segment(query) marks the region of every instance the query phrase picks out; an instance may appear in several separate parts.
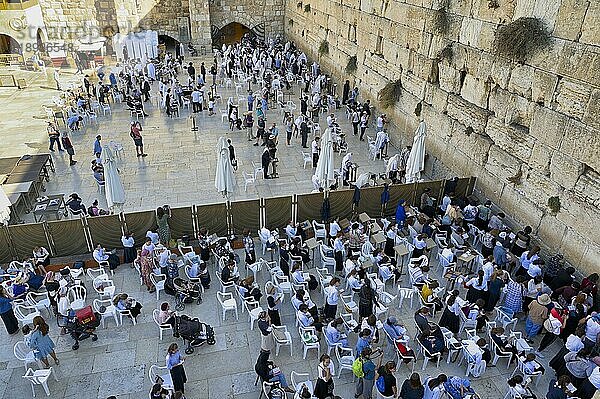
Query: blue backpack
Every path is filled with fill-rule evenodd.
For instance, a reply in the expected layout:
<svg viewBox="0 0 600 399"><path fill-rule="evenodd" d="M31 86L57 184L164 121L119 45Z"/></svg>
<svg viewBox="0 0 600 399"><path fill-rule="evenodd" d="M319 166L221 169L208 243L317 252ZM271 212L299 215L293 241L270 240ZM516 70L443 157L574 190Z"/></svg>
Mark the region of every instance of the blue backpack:
<svg viewBox="0 0 600 399"><path fill-rule="evenodd" d="M385 390L385 383L384 376L382 375L378 377L376 381L376 387L380 393L383 393Z"/></svg>

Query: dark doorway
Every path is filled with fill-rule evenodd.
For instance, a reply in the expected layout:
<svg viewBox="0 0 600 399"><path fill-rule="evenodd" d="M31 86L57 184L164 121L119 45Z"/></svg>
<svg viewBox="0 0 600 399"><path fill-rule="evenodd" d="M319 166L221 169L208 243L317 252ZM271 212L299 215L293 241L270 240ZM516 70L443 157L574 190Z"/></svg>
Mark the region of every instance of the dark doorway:
<svg viewBox="0 0 600 399"><path fill-rule="evenodd" d="M38 28L36 35L36 40L37 48L40 54L43 55L47 55L47 52L44 47L44 42L42 30Z"/></svg>
<svg viewBox="0 0 600 399"><path fill-rule="evenodd" d="M8 35L4 34L0 34L0 54L22 54L22 50L20 45L15 39Z"/></svg>
<svg viewBox="0 0 600 399"><path fill-rule="evenodd" d="M159 49L159 56L162 57L167 53L171 53L173 57L178 57L180 50L179 46L180 42L168 35L158 35Z"/></svg>
<svg viewBox="0 0 600 399"><path fill-rule="evenodd" d="M241 41L243 36L248 33L252 34L252 31L246 26L236 22L232 22L222 28L218 30L217 34L213 36L213 45L220 48L224 44L228 45L234 43Z"/></svg>

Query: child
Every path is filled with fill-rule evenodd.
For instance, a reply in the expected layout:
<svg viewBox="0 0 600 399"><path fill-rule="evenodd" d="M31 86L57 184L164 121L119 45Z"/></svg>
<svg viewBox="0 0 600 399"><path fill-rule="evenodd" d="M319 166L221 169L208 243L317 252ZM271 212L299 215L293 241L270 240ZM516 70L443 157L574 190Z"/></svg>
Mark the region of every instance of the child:
<svg viewBox="0 0 600 399"><path fill-rule="evenodd" d="M208 116L211 116L215 114L214 112L214 108L215 102L213 97L211 96L209 97L208 108L208 112L209 110Z"/></svg>
<svg viewBox="0 0 600 399"><path fill-rule="evenodd" d="M545 370L543 366L539 364L536 360L536 355L532 353L528 353L525 358L525 362L523 364L525 372L529 374L540 372L541 372L543 375Z"/></svg>

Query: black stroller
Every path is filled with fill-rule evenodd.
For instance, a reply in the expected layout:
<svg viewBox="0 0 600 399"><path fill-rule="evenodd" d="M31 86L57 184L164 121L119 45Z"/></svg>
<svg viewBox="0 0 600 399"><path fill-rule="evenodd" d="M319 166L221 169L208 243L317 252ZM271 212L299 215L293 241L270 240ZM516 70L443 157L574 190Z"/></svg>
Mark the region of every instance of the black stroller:
<svg viewBox="0 0 600 399"><path fill-rule="evenodd" d="M191 355L194 351L194 347L198 347L205 344L212 345L216 344L214 331L213 327L203 322L196 318L191 318L185 315L175 315L169 319L168 323L173 327L173 336L177 338L180 337L184 340L184 345L188 344L184 352Z"/></svg>
<svg viewBox="0 0 600 399"><path fill-rule="evenodd" d="M91 341L96 341L99 337L95 334L95 330L100 324L101 316L98 312L93 312L91 306L89 306L77 311L70 311L68 316L63 316L59 315L57 319L58 326L65 329L68 334L76 341L72 346L73 351L79 349L79 341L84 340L91 337Z"/></svg>
<svg viewBox="0 0 600 399"><path fill-rule="evenodd" d="M185 303L193 303L195 300L198 305L202 302L201 287L199 283L194 283L178 277L175 277L172 282L174 292L175 300L175 308L177 311L181 311L185 309Z"/></svg>

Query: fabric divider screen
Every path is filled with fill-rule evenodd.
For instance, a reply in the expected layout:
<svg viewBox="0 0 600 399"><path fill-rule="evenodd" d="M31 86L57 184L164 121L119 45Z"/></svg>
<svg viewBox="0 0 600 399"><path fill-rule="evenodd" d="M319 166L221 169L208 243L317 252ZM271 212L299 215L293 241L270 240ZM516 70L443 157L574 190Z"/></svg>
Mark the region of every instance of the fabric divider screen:
<svg viewBox="0 0 600 399"><path fill-rule="evenodd" d="M8 227L12 242L16 253L19 260L26 258L32 257L32 251L35 246L42 246L50 251L50 247L44 229L43 223L37 223L35 224L24 224L12 225ZM86 247L84 252L88 252Z"/></svg>
<svg viewBox="0 0 600 399"><path fill-rule="evenodd" d="M187 234L190 238L194 238L194 231L192 219L192 211L191 207L187 207L183 208L171 208L171 217L168 222L171 231L171 235L172 239L178 239Z"/></svg>
<svg viewBox="0 0 600 399"><path fill-rule="evenodd" d="M135 240L138 245L142 245L145 241L146 234L148 230L153 230L157 229L156 216L155 211L141 211L143 212L128 213L124 215L125 221L127 228L132 234Z"/></svg>
<svg viewBox="0 0 600 399"><path fill-rule="evenodd" d="M89 252L83 224L80 219L72 219L70 220L64 220L47 222L49 231L53 241L58 256L68 256L84 254ZM120 235L120 230L115 234Z"/></svg>
<svg viewBox="0 0 600 399"><path fill-rule="evenodd" d="M92 239L94 248L100 243L105 249L122 248L121 235L122 237L121 223L118 215L105 215L107 216L89 217L87 219L87 224L88 224ZM136 241L136 245L141 246L144 241Z"/></svg>
<svg viewBox="0 0 600 399"><path fill-rule="evenodd" d="M354 190L340 190L338 191L333 191L329 193L331 216L332 219L338 217L341 219L347 218L350 219L352 212L352 203L354 192Z"/></svg>
<svg viewBox="0 0 600 399"><path fill-rule="evenodd" d="M404 199L406 203L405 205L411 205L410 202L414 196L414 192L415 184L403 184L399 185L390 185L390 199L385 209L385 217L395 216L396 210L398 203L401 199Z"/></svg>
<svg viewBox="0 0 600 399"><path fill-rule="evenodd" d="M0 230L0 263L9 263L12 259L11 247L12 245L10 242L8 234L9 234L7 227L1 225Z"/></svg>
<svg viewBox="0 0 600 399"><path fill-rule="evenodd" d="M234 234L241 234L247 227L251 232L256 231L260 228L260 205L259 200L248 200L246 201L240 201L232 202L230 210L232 218Z"/></svg>
<svg viewBox="0 0 600 399"><path fill-rule="evenodd" d="M266 227L270 230L277 228L286 226L288 222L292 219L292 196L286 196L284 197L266 198L265 201Z"/></svg>
<svg viewBox="0 0 600 399"><path fill-rule="evenodd" d="M415 202L414 200L414 206L420 207L421 196L427 188L431 188L430 196L435 198L434 207L441 203L441 199L439 195L443 187L444 181L440 180L436 181L429 181L421 182L417 183Z"/></svg>
<svg viewBox="0 0 600 399"><path fill-rule="evenodd" d="M227 211L225 203L216 203L218 204L197 205L197 225L199 229L203 227L207 229L210 235L215 234L219 236L227 236Z"/></svg>
<svg viewBox="0 0 600 399"><path fill-rule="evenodd" d="M302 194L297 196L297 204L298 210L297 221L312 220L321 221L321 210L324 198L324 194L319 192L319 193Z"/></svg>
<svg viewBox="0 0 600 399"><path fill-rule="evenodd" d="M465 197L469 195L467 193L469 185L470 178L459 178L457 184L455 193L456 197Z"/></svg>
<svg viewBox="0 0 600 399"><path fill-rule="evenodd" d="M361 196L358 208L358 213L367 213L370 217L375 218L380 217L381 213L381 195L383 191L383 186L379 186L375 187L368 187L361 189Z"/></svg>

